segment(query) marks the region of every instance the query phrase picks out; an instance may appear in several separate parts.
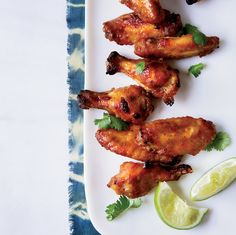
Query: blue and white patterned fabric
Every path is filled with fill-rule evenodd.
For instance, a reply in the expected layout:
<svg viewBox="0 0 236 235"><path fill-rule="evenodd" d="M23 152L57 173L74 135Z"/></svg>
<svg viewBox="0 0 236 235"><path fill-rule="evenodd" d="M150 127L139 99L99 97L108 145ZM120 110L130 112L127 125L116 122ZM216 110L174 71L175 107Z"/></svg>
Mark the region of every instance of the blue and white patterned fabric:
<svg viewBox="0 0 236 235"><path fill-rule="evenodd" d="M86 200L84 191L83 170L83 118L83 112L78 106L76 100L77 95L84 86L84 37L85 15L85 0L67 0L67 23L69 32L68 41L68 81L70 94L69 95L69 121L70 125L69 130L70 171L70 180L69 191L71 234L74 235L97 235L99 234L94 228L89 218L86 207Z"/></svg>

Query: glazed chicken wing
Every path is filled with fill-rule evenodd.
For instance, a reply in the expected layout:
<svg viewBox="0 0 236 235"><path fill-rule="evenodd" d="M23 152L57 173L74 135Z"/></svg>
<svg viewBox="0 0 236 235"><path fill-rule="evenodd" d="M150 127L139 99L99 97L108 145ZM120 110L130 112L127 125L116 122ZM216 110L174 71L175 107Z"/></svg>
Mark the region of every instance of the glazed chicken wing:
<svg viewBox="0 0 236 235"><path fill-rule="evenodd" d="M149 168L145 168L143 163L124 162L120 167L120 171L117 175L113 176L107 186L111 188L119 195L124 195L130 198L135 198L140 197L145 195L156 186L159 181L173 181L178 180L181 176L192 172L192 168L188 165L181 165L173 167L164 167L158 164L155 164Z"/></svg>
<svg viewBox="0 0 236 235"><path fill-rule="evenodd" d="M117 44L124 45L132 45L141 38L147 38L151 37L158 38L168 36L175 36L181 30L182 26L180 15L174 14L170 14L167 10L166 12L167 17L163 23L159 24L152 24L143 22L135 13L126 14L119 17L110 21L105 22L103 25L103 30L105 33L105 37L111 41L115 41Z"/></svg>
<svg viewBox="0 0 236 235"><path fill-rule="evenodd" d="M135 43L135 54L142 57L155 57L159 58L178 59L195 56L199 56L201 57L209 54L219 47L219 37L207 37L207 44L204 46L198 45L195 43L191 34L187 34L180 37L167 37L158 39L154 38L143 39Z"/></svg>
<svg viewBox="0 0 236 235"><path fill-rule="evenodd" d="M131 125L128 130L122 131L117 131L113 129L103 130L101 129L97 131L96 136L97 140L102 146L111 151L121 155L145 162L158 161L165 163L171 162L175 158L186 154L195 155L206 148L207 145L210 144L215 137L216 133L214 124L201 118L183 117L178 118L174 118L158 120L140 125Z"/></svg>
<svg viewBox="0 0 236 235"><path fill-rule="evenodd" d="M78 96L78 101L80 108L85 109L94 108L103 109L107 111L111 114L124 120L125 121L130 122L135 124L139 124L143 122L149 115L154 109L150 95L141 87L133 85L132 86L115 89L105 92L95 92L87 90L82 90Z"/></svg>
<svg viewBox="0 0 236 235"><path fill-rule="evenodd" d="M165 18L165 11L161 6L159 0L120 0L121 3L124 4L135 12L143 22L152 23L158 23L162 22Z"/></svg>
<svg viewBox="0 0 236 235"><path fill-rule="evenodd" d="M116 52L112 52L109 56L107 60L107 74L111 75L116 73L121 72L127 75L132 78L141 85L144 89L153 94L154 97L162 99L167 104L172 105L174 102L174 97L178 90L180 86L180 82L178 74L178 70L174 69L167 65L164 61L150 60L144 60L138 59L140 60L129 59L120 55ZM139 62L144 62L145 67L143 73L137 73L136 69Z"/></svg>

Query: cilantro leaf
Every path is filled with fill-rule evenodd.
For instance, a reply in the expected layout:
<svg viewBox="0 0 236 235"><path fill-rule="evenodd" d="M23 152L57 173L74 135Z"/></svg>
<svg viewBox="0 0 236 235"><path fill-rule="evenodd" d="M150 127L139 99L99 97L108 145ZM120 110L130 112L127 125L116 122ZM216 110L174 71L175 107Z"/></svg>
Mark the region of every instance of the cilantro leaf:
<svg viewBox="0 0 236 235"><path fill-rule="evenodd" d="M125 130L128 128L128 123L122 120L121 119L111 115L107 113L104 113L102 119L95 119L94 123L101 129L105 129L112 128L118 130L118 131Z"/></svg>
<svg viewBox="0 0 236 235"><path fill-rule="evenodd" d="M106 213L106 218L110 221L111 221L117 217L122 213L130 208L137 208L141 206L142 202L142 201L140 198L136 199L130 199L123 195L119 197L119 198L115 203L108 205L105 211Z"/></svg>
<svg viewBox="0 0 236 235"><path fill-rule="evenodd" d="M211 151L214 149L218 151L222 151L231 144L231 139L228 133L224 132L218 132L214 140L207 146L205 150L210 152Z"/></svg>
<svg viewBox="0 0 236 235"><path fill-rule="evenodd" d="M139 74L140 74L144 71L145 67L145 63L146 62L142 61L136 64L136 73Z"/></svg>
<svg viewBox="0 0 236 235"><path fill-rule="evenodd" d="M197 27L190 24L186 24L183 28L184 35L185 34L192 34L197 31L198 31L198 28Z"/></svg>
<svg viewBox="0 0 236 235"><path fill-rule="evenodd" d="M207 39L206 35L201 32L197 27L190 24L186 24L183 29L185 35L186 34L192 34L194 42L198 45L199 45L203 46L207 44Z"/></svg>
<svg viewBox="0 0 236 235"><path fill-rule="evenodd" d="M110 116L110 118L111 122L110 127L119 131L124 130L125 130L129 127L128 126L127 122L125 122L119 118L113 117L115 116Z"/></svg>
<svg viewBox="0 0 236 235"><path fill-rule="evenodd" d="M105 113L104 112L103 117L102 119L95 119L94 123L96 124L94 125L98 125L100 129L108 129L110 127L111 121L110 116Z"/></svg>
<svg viewBox="0 0 236 235"><path fill-rule="evenodd" d="M192 65L188 70L189 74L191 74L195 77L198 77L201 73L201 72L205 66L203 63L199 63L199 64Z"/></svg>
<svg viewBox="0 0 236 235"><path fill-rule="evenodd" d="M207 40L206 35L198 31L199 32L195 32L191 35L193 35L193 39L196 44L203 46L207 44Z"/></svg>

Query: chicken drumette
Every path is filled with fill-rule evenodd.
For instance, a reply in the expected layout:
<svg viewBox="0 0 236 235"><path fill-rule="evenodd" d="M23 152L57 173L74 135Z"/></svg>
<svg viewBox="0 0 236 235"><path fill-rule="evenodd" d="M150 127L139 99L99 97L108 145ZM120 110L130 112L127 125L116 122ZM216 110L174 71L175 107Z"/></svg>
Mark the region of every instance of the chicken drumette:
<svg viewBox="0 0 236 235"><path fill-rule="evenodd" d="M125 74L132 78L141 85L144 89L153 94L154 97L162 99L166 104L172 105L174 102L174 97L178 90L180 86L180 82L178 74L178 70L173 69L169 66L162 60L157 60L145 59L147 60L140 59L136 60L127 58L121 55L116 52L112 52L109 56L107 60L107 74L111 75L120 72ZM141 62L143 65L143 71L138 72L137 67Z"/></svg>
<svg viewBox="0 0 236 235"><path fill-rule="evenodd" d="M161 164L156 163L146 168L144 164L140 163L128 162L124 162L120 167L120 171L117 175L113 176L107 186L111 188L119 195L124 195L130 198L135 198L140 197L145 195L156 186L159 181L173 181L178 180L181 176L192 172L192 168L188 165L184 164L172 167L166 167L159 165Z"/></svg>
<svg viewBox="0 0 236 235"><path fill-rule="evenodd" d="M174 118L158 120L140 125L131 125L128 130L122 131L117 131L113 129L109 129L105 130L101 129L97 131L96 136L97 140L102 146L111 151L121 155L145 162L158 161L165 163L172 162L174 158L187 154L194 155L198 154L200 151L205 149L212 141L215 138L216 132L214 124L201 118L183 117L178 118Z"/></svg>
<svg viewBox="0 0 236 235"><path fill-rule="evenodd" d="M140 124L147 118L154 108L150 94L143 89L142 87L134 85L130 85L132 86L115 89L105 92L97 92L86 90L82 90L78 96L78 101L80 108L84 109L95 108L99 109L103 109L107 111L111 114L122 119L122 120L136 124Z"/></svg>

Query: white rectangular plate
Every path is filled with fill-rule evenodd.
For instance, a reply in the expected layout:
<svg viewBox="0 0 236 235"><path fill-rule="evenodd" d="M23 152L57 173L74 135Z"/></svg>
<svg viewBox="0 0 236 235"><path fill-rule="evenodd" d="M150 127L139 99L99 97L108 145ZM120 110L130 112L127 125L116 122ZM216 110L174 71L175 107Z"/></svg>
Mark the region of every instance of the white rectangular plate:
<svg viewBox="0 0 236 235"><path fill-rule="evenodd" d="M158 105L149 120L172 117L186 116L201 117L213 121L216 125L218 131L224 130L229 133L232 139L232 145L222 152L213 151L209 153L203 151L195 157L187 156L183 162L192 165L194 173L181 178L179 181L170 183L174 190L184 199L192 205L206 207L210 209L202 224L191 230L187 231L176 230L165 225L156 213L153 202L153 192L143 198L143 205L138 209L132 209L118 218L111 222L107 221L105 211L107 205L116 201L118 196L110 189L106 185L111 177L119 172L120 163L131 160L105 150L99 145L95 138L97 128L94 124L94 119L102 117L103 111L91 110L85 112L85 183L88 206L90 217L97 230L103 235L127 235L131 234L140 235L152 235L156 234L167 235L181 234L185 235L206 234L210 235L235 234L235 213L236 209L235 198L235 184L228 188L223 192L205 201L197 203L192 203L189 198L190 189L194 182L204 173L216 164L228 158L236 156L236 145L234 141L236 136L236 113L235 109L236 93L235 89L236 85L235 64L236 47L235 45L236 35L235 18L236 2L232 0L222 1L204 0L199 4L188 6L184 0L162 0L163 7L177 13L181 14L183 23L191 23L197 26L205 33L210 36L216 35L221 38L221 46L213 53L202 58L196 57L172 62L172 66L180 69L181 87L175 99L175 104L171 107L162 104ZM105 39L102 27L104 21L110 20L131 11L116 0L95 0L87 1L86 28L86 89L97 91L104 91L116 87L120 87L135 83L125 75L119 74L111 76L105 74L105 62L110 52L115 50L128 57L134 58L133 46L120 46ZM198 79L187 75L187 71L190 66L202 62L207 65Z"/></svg>

